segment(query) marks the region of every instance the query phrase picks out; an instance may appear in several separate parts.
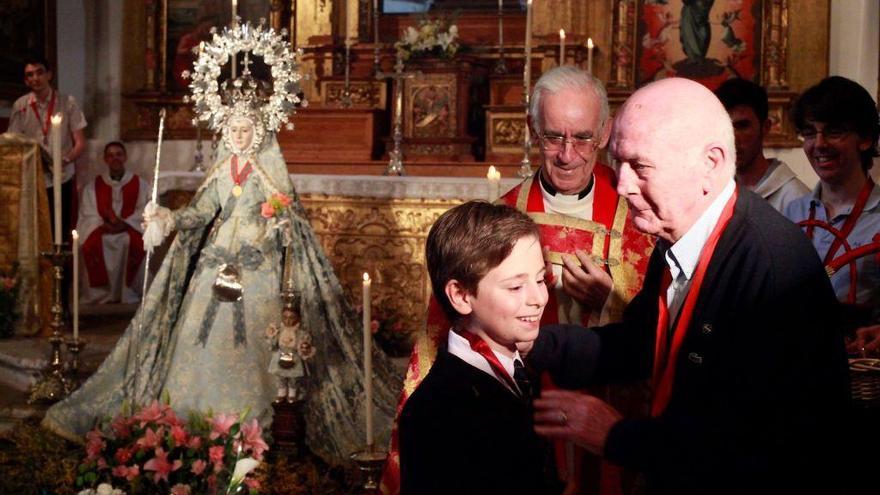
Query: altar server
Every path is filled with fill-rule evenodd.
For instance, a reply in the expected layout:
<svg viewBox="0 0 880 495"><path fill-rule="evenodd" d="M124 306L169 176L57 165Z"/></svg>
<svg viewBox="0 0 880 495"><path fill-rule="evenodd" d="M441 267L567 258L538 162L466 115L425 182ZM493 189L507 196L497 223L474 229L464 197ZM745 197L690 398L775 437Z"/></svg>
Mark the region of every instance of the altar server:
<svg viewBox="0 0 880 495"><path fill-rule="evenodd" d="M84 188L77 230L83 240L81 258L85 266L82 291L82 303L87 304L117 302L134 303L139 302L144 272L144 251L142 237L142 215L144 207L149 199L150 187L145 180L125 168L127 157L125 146L121 142L115 141L105 145L103 156L107 169Z"/></svg>

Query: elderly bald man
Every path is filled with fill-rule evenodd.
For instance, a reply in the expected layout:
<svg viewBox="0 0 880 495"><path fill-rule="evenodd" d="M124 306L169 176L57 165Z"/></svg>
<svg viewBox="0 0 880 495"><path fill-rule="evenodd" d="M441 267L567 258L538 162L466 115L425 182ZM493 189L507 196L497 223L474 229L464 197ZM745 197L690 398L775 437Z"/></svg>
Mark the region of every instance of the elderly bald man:
<svg viewBox="0 0 880 495"><path fill-rule="evenodd" d="M550 371L556 381L567 388L651 377L655 391L650 419L625 418L599 398L573 391L546 391L535 401L537 433L573 440L612 462L644 472L649 493L763 493L832 492L841 427L848 400L847 369L842 337L835 329L835 296L819 259L799 230L754 193L734 185L735 151L733 130L727 112L713 94L697 82L674 78L653 83L634 93L618 113L611 139L611 151L619 165L618 193L627 199L637 229L658 237L642 290L627 308L622 322L589 330L573 326L545 326L528 357L535 369Z"/></svg>

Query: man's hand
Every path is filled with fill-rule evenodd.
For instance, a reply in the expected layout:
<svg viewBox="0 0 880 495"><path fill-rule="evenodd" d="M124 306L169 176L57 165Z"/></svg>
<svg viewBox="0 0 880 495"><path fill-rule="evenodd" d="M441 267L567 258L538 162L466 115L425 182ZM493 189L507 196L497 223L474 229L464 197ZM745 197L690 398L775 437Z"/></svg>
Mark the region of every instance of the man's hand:
<svg viewBox="0 0 880 495"><path fill-rule="evenodd" d="M598 311L602 309L611 290L613 282L609 274L594 263L584 251L576 249L575 254L580 266L571 255L562 255L563 266L562 281L563 290L571 297L582 304L586 309Z"/></svg>
<svg viewBox="0 0 880 495"><path fill-rule="evenodd" d="M856 339L847 345L847 351L851 353L875 353L880 352L880 325L875 325L859 328L856 332Z"/></svg>
<svg viewBox="0 0 880 495"><path fill-rule="evenodd" d="M581 392L558 390L546 390L534 401L535 413L535 430L539 435L570 440L580 445L596 455L603 455L607 437L611 427L622 418L621 414L600 399Z"/></svg>

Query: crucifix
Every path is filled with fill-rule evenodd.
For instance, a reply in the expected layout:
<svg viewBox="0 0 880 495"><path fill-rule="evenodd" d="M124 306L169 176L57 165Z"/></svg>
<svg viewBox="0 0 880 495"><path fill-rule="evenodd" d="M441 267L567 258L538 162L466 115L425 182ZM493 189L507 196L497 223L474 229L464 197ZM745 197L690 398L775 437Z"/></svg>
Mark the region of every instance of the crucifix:
<svg viewBox="0 0 880 495"><path fill-rule="evenodd" d="M377 72L376 79L390 79L394 81L394 97L393 118L394 124L392 133L393 149L389 154L390 158L388 165L382 175L405 175L405 171L400 146L402 139L403 83L404 79L411 79L422 73L420 71L412 72L404 72L404 66L402 57L398 54L394 72Z"/></svg>

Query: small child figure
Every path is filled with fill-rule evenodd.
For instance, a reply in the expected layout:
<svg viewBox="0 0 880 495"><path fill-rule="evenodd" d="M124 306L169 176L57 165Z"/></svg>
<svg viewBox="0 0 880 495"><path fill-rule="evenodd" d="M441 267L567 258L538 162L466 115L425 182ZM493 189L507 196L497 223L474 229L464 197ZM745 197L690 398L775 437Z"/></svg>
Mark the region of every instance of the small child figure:
<svg viewBox="0 0 880 495"><path fill-rule="evenodd" d="M312 346L310 334L300 331L300 316L296 311L290 308L284 308L282 312L282 322L280 331L273 322L266 330L266 335L269 339L275 352L269 366L269 372L279 377L279 387L275 403L280 403L285 400L290 403L301 398L297 386L297 381L306 375L305 361L314 355L316 349Z"/></svg>

